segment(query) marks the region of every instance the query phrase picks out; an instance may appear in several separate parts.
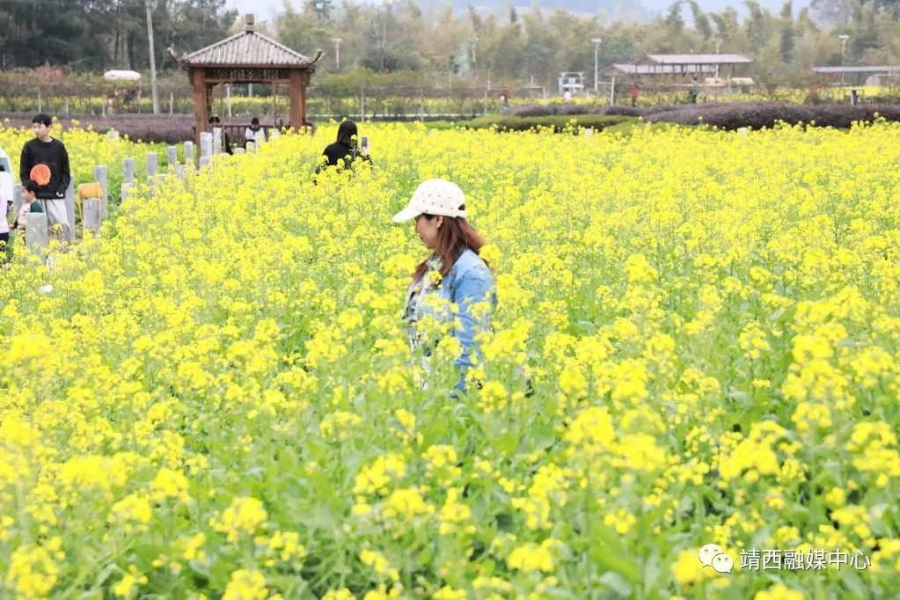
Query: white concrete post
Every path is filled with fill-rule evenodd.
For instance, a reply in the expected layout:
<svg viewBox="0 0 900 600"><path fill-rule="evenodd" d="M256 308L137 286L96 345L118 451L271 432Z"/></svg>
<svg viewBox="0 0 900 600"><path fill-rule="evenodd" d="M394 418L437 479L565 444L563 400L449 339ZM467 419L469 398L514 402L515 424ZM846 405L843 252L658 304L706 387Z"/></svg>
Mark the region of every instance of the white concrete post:
<svg viewBox="0 0 900 600"><path fill-rule="evenodd" d="M67 241L74 241L75 237L75 211L74 188L74 176L70 181L65 196L65 204L67 219L67 225L61 233L60 239Z"/></svg>
<svg viewBox="0 0 900 600"><path fill-rule="evenodd" d="M209 162L209 158L213 152L213 135L209 132L202 132L200 136L200 167L205 164L203 161L205 157L207 163Z"/></svg>
<svg viewBox="0 0 900 600"><path fill-rule="evenodd" d="M213 128L212 134L213 138L212 145L213 143L212 152L214 154L220 154L223 150L223 131L221 127Z"/></svg>
<svg viewBox="0 0 900 600"><path fill-rule="evenodd" d="M105 219L108 218L108 199L109 195L108 190L108 178L106 166L99 165L94 167L94 180L99 183L102 189L102 195L100 201L100 212L101 218Z"/></svg>
<svg viewBox="0 0 900 600"><path fill-rule="evenodd" d="M156 175L158 171L158 158L156 152L152 152L147 154L147 174L148 180L152 179Z"/></svg>
<svg viewBox="0 0 900 600"><path fill-rule="evenodd" d="M167 159L168 169L169 173L174 172L174 167L178 164L177 151L177 146L167 146Z"/></svg>
<svg viewBox="0 0 900 600"><path fill-rule="evenodd" d="M26 240L28 249L34 253L40 256L43 250L48 247L49 243L48 228L48 217L46 213L32 213L27 216L26 231Z"/></svg>
<svg viewBox="0 0 900 600"><path fill-rule="evenodd" d="M124 170L123 182L126 184L134 184L135 180L135 160L132 158L126 158L123 162L123 172Z"/></svg>
<svg viewBox="0 0 900 600"><path fill-rule="evenodd" d="M14 213L16 216L21 208L23 202L22 195L23 189L20 184L15 184L13 191L13 205Z"/></svg>
<svg viewBox="0 0 900 600"><path fill-rule="evenodd" d="M101 227L101 199L89 199L82 202L83 209L83 232L91 231L94 236L99 236Z"/></svg>

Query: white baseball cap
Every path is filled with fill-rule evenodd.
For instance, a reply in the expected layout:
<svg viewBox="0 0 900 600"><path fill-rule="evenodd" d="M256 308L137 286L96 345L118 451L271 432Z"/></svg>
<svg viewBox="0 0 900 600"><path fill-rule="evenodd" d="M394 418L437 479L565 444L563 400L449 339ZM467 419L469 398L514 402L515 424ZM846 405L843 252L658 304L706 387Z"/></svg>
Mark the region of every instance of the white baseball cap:
<svg viewBox="0 0 900 600"><path fill-rule="evenodd" d="M393 217L393 222L399 223L413 219L422 214L437 215L466 218L466 212L461 208L465 203L465 197L463 192L455 183L442 179L431 179L423 182L418 186L406 207Z"/></svg>

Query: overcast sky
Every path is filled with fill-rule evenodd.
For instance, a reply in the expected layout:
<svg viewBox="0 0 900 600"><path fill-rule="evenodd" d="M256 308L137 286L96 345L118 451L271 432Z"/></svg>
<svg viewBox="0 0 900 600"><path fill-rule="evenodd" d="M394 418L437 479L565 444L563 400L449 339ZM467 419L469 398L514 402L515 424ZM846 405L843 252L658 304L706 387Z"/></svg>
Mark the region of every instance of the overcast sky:
<svg viewBox="0 0 900 600"><path fill-rule="evenodd" d="M279 12L283 4L283 0L227 0L226 6L230 9L236 9L242 14L253 13L262 19L267 19ZM295 0L294 5L298 4Z"/></svg>

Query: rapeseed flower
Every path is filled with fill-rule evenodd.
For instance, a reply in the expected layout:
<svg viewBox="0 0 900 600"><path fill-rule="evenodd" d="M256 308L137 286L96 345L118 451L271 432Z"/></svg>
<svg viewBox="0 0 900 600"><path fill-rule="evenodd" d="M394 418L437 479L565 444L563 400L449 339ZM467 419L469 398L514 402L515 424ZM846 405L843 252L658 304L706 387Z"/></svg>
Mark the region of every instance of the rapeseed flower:
<svg viewBox="0 0 900 600"><path fill-rule="evenodd" d="M302 172L321 153L321 138L286 133L251 155L217 157L197 175L143 180L147 147L77 129L53 130L69 147L76 182L85 181L100 161L109 166L112 200L101 237L51 252L52 269L16 247L0 290L0 333L6 353L0 423L0 582L15 596L51 596L78 587L85 595L153 593L162 576L170 596L200 597L390 597L469 594L480 597L590 597L598 580L645 595L787 593L814 585L833 596L847 584L834 569L804 574L782 591L750 578L716 576L685 546L844 548L870 553L871 568L856 572L865 589L899 589L900 553L891 541L890 512L900 471L895 401L900 393L900 321L895 306L900 287L898 124L881 123L843 131L787 126L747 134L682 128L589 136L430 129L421 124L367 124L380 146L375 169L361 169L351 178L321 175L316 186ZM411 354L400 315L412 272L425 255L416 238L387 222L422 177L448 177L465 189L470 219L489 240L482 252L494 272L498 301L465 397L446 403L458 349L447 324L428 333L440 338L427 361ZM140 182L122 207L115 200L124 157L136 158ZM3 126L0 147L17 149L31 133ZM646 581L628 565L649 565L656 576ZM616 542L615 553L595 551Z"/></svg>

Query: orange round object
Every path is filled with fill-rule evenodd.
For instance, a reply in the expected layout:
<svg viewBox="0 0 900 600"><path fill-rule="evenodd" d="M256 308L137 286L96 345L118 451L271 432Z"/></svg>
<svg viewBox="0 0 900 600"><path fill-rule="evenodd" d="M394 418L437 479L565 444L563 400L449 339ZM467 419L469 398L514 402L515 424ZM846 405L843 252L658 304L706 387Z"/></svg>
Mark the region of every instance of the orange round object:
<svg viewBox="0 0 900 600"><path fill-rule="evenodd" d="M29 177L33 180L40 186L44 186L50 183L51 176L51 172L49 167L45 164L38 164L33 167L30 172Z"/></svg>

